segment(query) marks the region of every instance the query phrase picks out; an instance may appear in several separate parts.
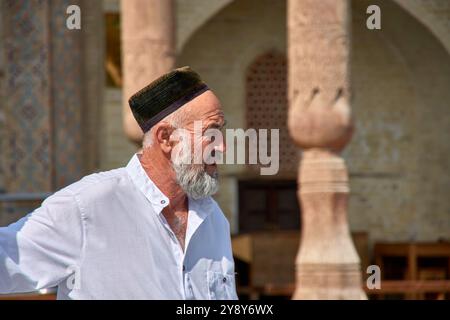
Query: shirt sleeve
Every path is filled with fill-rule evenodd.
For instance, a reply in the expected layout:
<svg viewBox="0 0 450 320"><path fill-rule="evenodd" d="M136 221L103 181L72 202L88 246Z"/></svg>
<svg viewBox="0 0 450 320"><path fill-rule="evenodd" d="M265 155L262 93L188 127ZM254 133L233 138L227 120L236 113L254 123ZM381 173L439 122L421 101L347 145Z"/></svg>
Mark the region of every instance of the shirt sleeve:
<svg viewBox="0 0 450 320"><path fill-rule="evenodd" d="M39 208L18 221L6 227L0 228L0 293L28 292L56 286L71 275L70 273L79 268L84 237L82 213L76 198L69 190L63 189L46 199Z"/></svg>

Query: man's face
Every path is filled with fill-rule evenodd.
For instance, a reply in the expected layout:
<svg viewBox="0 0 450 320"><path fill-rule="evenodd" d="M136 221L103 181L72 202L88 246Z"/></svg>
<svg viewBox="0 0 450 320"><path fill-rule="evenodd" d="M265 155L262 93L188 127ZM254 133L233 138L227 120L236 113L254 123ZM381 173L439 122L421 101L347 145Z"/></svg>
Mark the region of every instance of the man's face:
<svg viewBox="0 0 450 320"><path fill-rule="evenodd" d="M221 130L225 123L223 112L219 100L211 91L207 91L184 106L187 115L187 119L183 128L183 134L188 135L179 142L177 148L178 152L174 153L171 160L179 183L186 193L194 198L202 198L215 193L218 189L218 177L217 164L211 161L219 153L225 152L225 145L223 140L223 136L218 140L212 139L208 133L214 129Z"/></svg>

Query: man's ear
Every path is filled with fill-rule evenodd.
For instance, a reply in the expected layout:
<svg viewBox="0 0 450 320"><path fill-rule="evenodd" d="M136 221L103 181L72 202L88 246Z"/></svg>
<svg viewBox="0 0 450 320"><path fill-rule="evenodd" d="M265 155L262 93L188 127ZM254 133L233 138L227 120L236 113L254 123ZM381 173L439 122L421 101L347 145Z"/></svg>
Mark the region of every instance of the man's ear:
<svg viewBox="0 0 450 320"><path fill-rule="evenodd" d="M155 136L156 143L160 146L161 150L165 153L170 153L172 149L172 142L170 141L170 137L172 133L173 129L173 128L169 123L165 122L160 122L160 123L156 125Z"/></svg>

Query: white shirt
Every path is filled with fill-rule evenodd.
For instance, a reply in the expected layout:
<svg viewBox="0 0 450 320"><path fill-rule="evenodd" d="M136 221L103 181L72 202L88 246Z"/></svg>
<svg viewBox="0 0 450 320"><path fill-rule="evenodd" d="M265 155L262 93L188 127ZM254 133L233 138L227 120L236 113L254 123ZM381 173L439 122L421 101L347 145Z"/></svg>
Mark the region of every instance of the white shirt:
<svg viewBox="0 0 450 320"><path fill-rule="evenodd" d="M210 197L199 200L190 199L184 252L162 213L162 209L169 204L169 200L148 177L135 154L126 167L90 175L56 193L45 200L39 208L17 222L0 229L0 293L26 292L58 286L58 299L237 299L229 224L216 202Z"/></svg>

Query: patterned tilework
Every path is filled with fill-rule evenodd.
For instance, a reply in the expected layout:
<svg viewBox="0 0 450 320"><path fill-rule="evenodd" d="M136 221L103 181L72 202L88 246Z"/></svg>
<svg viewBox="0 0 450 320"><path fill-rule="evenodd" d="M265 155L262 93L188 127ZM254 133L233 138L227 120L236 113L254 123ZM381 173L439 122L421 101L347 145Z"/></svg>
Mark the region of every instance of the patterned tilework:
<svg viewBox="0 0 450 320"><path fill-rule="evenodd" d="M44 192L52 190L51 177L51 172L50 115L50 96L51 91L49 73L49 27L48 23L49 5L48 1L23 1L5 0L1 2L2 9L2 37L4 49L4 84L5 98L3 102L3 110L6 121L3 129L4 148L3 152L4 184L7 192Z"/></svg>
<svg viewBox="0 0 450 320"><path fill-rule="evenodd" d="M82 129L81 125L82 117L82 86L83 82L82 75L82 32L77 30L70 30L66 28L66 8L72 4L81 6L81 13L84 13L79 1L69 0L51 0L51 62L52 99L53 149L54 179L54 187L58 189L79 179L81 174L83 157L81 145L82 141Z"/></svg>
<svg viewBox="0 0 450 320"><path fill-rule="evenodd" d="M2 17L0 31L4 61L4 76L2 80L3 98L1 102L0 114L5 120L0 132L3 146L1 156L3 188L8 193L29 193L54 191L80 178L82 173L82 125L83 81L82 32L66 29L66 9L71 4L80 4L75 0L24 0L20 1L2 0L0 4ZM0 202L0 222L10 222L32 210L38 202Z"/></svg>
<svg viewBox="0 0 450 320"><path fill-rule="evenodd" d="M57 189L78 179L82 172L81 133L82 88L82 45L81 32L66 29L66 8L71 4L79 4L79 1L60 0L2 1L4 17L3 22L3 37L5 41L5 90L8 94L5 100L4 110L6 121L4 137L6 146L4 156L5 186L6 192L43 192Z"/></svg>

